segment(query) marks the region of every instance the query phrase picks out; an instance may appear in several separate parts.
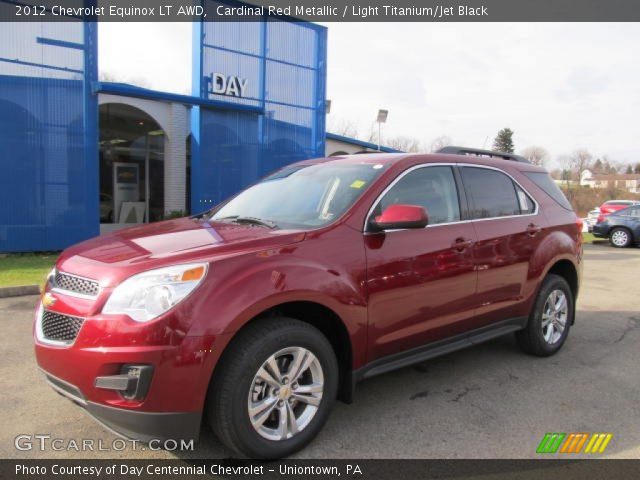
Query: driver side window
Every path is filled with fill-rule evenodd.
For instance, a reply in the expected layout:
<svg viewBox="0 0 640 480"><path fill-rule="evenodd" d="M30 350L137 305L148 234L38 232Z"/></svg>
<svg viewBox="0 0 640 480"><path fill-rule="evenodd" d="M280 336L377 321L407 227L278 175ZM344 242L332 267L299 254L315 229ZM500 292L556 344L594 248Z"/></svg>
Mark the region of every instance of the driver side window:
<svg viewBox="0 0 640 480"><path fill-rule="evenodd" d="M457 189L451 166L426 166L412 171L405 175L388 191L377 205L374 214L379 215L387 208L392 205L401 204L417 205L425 208L429 217L429 225L460 221L460 209Z"/></svg>

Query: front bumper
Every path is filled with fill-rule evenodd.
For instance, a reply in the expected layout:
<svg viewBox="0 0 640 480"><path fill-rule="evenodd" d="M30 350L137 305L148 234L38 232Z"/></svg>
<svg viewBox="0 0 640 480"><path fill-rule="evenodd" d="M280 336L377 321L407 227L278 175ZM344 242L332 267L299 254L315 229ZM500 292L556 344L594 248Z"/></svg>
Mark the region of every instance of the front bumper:
<svg viewBox="0 0 640 480"><path fill-rule="evenodd" d="M590 233L592 233L595 237L602 238L607 238L608 234L609 227L608 226L604 226L601 224L596 224L590 229Z"/></svg>
<svg viewBox="0 0 640 480"><path fill-rule="evenodd" d="M230 336L225 334L197 336L189 336L183 320L187 316L178 309L149 324L138 324L127 317L101 315L98 308L88 300L74 298L53 292L56 301L45 309L39 307L34 326L34 338L36 359L48 382L57 392L72 400L104 426L122 436L147 442L153 439L198 439L205 399L213 370ZM82 318L83 322L74 340L65 344L43 338L41 319L43 311ZM149 366L152 373L141 395L130 395L116 388L125 368L131 366Z"/></svg>
<svg viewBox="0 0 640 480"><path fill-rule="evenodd" d="M88 414L105 427L116 434L127 438L139 440L147 443L153 440L163 441L168 440L198 440L201 422L201 412L149 412L128 410L104 405L87 400L79 389L75 386L42 370L48 383L56 392L69 399L79 406L85 409Z"/></svg>

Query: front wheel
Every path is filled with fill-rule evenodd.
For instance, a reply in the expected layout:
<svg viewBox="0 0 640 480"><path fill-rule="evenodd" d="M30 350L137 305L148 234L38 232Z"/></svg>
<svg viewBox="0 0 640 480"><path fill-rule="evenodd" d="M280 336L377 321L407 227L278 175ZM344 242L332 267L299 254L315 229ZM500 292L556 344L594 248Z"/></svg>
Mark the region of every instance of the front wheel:
<svg viewBox="0 0 640 480"><path fill-rule="evenodd" d="M566 340L575 315L574 302L574 295L568 283L563 277L549 273L543 282L529 317L527 325L523 330L516 332L516 336L519 346L527 353L538 356L551 356L561 349Z"/></svg>
<svg viewBox="0 0 640 480"><path fill-rule="evenodd" d="M230 448L249 457L274 459L287 456L306 446L320 431L336 398L338 382L338 365L332 346L321 332L311 325L292 319L274 317L257 321L240 332L221 360L210 389L207 411L212 428L221 441Z"/></svg>
<svg viewBox="0 0 640 480"><path fill-rule="evenodd" d="M610 234L610 241L613 246L619 248L625 248L630 246L632 242L632 238L630 233L627 229L623 228L614 228Z"/></svg>

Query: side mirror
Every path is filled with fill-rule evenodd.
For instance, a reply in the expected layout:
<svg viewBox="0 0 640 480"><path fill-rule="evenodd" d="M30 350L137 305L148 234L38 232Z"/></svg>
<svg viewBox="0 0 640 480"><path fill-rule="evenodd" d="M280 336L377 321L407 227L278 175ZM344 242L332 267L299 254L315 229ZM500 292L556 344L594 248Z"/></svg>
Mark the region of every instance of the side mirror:
<svg viewBox="0 0 640 480"><path fill-rule="evenodd" d="M426 209L421 206L402 204L396 204L386 208L381 215L377 216L372 223L375 228L381 231L385 230L402 229L412 229L423 228L428 225L428 215Z"/></svg>

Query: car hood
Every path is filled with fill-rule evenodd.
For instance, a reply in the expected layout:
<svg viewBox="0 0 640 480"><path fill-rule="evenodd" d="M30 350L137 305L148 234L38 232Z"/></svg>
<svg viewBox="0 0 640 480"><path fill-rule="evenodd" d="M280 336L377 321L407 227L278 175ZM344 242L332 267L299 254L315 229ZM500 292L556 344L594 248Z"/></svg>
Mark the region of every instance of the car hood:
<svg viewBox="0 0 640 480"><path fill-rule="evenodd" d="M99 279L102 285L107 286L138 272L173 264L212 260L226 256L299 242L304 239L304 231L271 229L265 227L216 222L192 218L181 218L146 225L127 228L80 243L64 251L57 263L57 267L62 271L89 278Z"/></svg>

